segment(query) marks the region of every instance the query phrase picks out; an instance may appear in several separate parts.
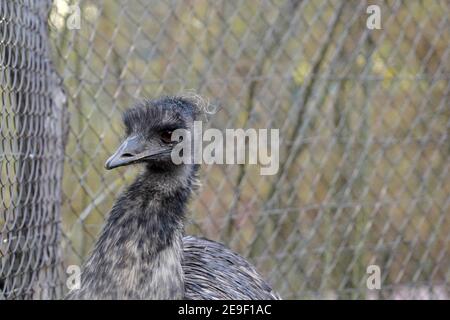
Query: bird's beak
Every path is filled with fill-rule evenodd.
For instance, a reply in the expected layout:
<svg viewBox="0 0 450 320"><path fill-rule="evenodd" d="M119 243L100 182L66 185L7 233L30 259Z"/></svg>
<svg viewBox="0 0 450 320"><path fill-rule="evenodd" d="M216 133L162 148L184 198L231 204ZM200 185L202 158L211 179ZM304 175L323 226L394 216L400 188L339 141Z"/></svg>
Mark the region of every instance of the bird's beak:
<svg viewBox="0 0 450 320"><path fill-rule="evenodd" d="M104 167L108 170L122 166L128 165L139 161L156 155L161 154L162 150L158 148L158 150L147 150L146 146L142 143L138 136L131 136L124 141L119 147L113 155L107 160Z"/></svg>

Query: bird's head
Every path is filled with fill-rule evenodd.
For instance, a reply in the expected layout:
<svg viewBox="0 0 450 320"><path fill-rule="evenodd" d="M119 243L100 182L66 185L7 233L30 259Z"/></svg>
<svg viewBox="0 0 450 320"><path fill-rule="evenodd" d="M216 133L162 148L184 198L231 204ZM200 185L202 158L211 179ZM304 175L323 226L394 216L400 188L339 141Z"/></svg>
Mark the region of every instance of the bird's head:
<svg viewBox="0 0 450 320"><path fill-rule="evenodd" d="M194 121L198 119L200 115L200 111L198 106L192 99L180 97L167 97L156 100L144 101L124 112L123 117L123 121L126 131L126 136L124 140L113 155L106 161L105 166L107 170L123 166L140 163L145 163L147 168L161 171L173 169L176 165L172 160L171 154L175 145L181 141L172 141L172 133L178 129L192 130Z"/></svg>

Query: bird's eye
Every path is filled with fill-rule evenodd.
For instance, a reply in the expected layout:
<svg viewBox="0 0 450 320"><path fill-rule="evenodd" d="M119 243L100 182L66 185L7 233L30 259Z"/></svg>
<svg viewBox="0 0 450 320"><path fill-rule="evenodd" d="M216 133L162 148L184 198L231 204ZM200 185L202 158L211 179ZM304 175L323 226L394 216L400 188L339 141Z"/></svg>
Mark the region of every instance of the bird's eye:
<svg viewBox="0 0 450 320"><path fill-rule="evenodd" d="M161 139L164 143L171 143L172 141L172 135L173 131L171 130L165 130L160 133Z"/></svg>

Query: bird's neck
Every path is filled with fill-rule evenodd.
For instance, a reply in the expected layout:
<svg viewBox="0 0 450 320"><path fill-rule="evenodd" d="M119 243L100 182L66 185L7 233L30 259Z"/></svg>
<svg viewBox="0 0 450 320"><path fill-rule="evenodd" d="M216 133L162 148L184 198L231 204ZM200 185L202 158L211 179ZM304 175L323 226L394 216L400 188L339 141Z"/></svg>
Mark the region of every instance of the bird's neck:
<svg viewBox="0 0 450 320"><path fill-rule="evenodd" d="M91 287L88 291L96 297L116 299L178 299L184 297L184 279L181 265L182 255L182 245L183 221L187 203L192 189L192 178L188 175L176 175L172 173L158 172L147 170L135 180L119 198L113 207L94 249L83 270L81 281L83 290L84 286Z"/></svg>

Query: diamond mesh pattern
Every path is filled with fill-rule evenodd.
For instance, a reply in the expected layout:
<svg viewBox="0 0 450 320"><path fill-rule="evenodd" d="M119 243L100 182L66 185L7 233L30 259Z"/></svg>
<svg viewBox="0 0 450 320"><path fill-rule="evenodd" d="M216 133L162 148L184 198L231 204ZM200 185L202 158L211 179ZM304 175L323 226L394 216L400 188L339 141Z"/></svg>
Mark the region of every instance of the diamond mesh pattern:
<svg viewBox="0 0 450 320"><path fill-rule="evenodd" d="M136 1L80 2L82 21L80 30L55 29L58 66L70 93L69 106L72 116L66 159L63 212L66 260L80 264L93 243L114 198L132 175L128 169L105 173L104 161L121 139L120 112L140 97L153 97L192 90L208 99L221 110L211 117L208 126L219 128L279 128L281 139L281 170L275 177L261 177L253 166L204 166L202 173L203 186L192 204L188 232L203 235L227 244L251 260L285 298L337 297L342 298L390 298L407 293L419 298L417 291L449 298L449 190L449 61L449 3L445 1L381 1L382 30L370 30L365 27L367 2L286 0L221 2L195 1ZM366 269L371 263L381 266L383 290L373 293L366 289Z"/></svg>
<svg viewBox="0 0 450 320"><path fill-rule="evenodd" d="M92 246L114 199L135 173L128 168L105 172L103 165L105 160L114 150L123 135L119 113L140 98L194 91L207 99L220 110L210 117L207 126L218 128L280 128L280 172L274 176L260 176L258 167L222 165L202 166L202 186L191 205L187 231L223 242L249 259L266 276L283 298L411 298L415 299L450 298L450 109L448 104L450 87L450 3L446 0L378 1L299 0L219 1L194 0L190 1L80 1L80 30L67 28L72 1L56 0L49 18L54 64L64 80L70 117L62 189L62 251L65 265L82 263ZM11 134L6 123L19 115L12 103L2 102L2 149L23 140L31 146L35 144L24 135ZM4 166L20 166L20 159L2 160L1 191L8 195L24 183L17 178L16 170ZM381 267L381 290L370 291L366 288L367 267L373 264ZM371 4L380 5L382 30L368 30L366 8ZM6 211L5 222L19 202L3 195L0 204ZM2 265L0 281L9 281L13 273ZM42 246L46 241L26 238L25 242ZM29 49L31 59L42 58L43 54ZM59 135L47 139L51 144L63 139ZM46 180L47 186L57 193L58 186ZM10 66L0 63L3 78ZM42 179L57 179L56 175L41 175ZM37 205L38 201L27 198L26 204ZM1 41L2 57L6 45Z"/></svg>
<svg viewBox="0 0 450 320"><path fill-rule="evenodd" d="M50 44L47 29L47 17L50 7L50 1L2 1L0 5L0 202L0 299L42 299L55 298L61 295L60 273L61 257L59 247L60 241L60 218L62 175L64 152L63 139L64 109L64 95L60 87L60 81L54 71L50 61Z"/></svg>

